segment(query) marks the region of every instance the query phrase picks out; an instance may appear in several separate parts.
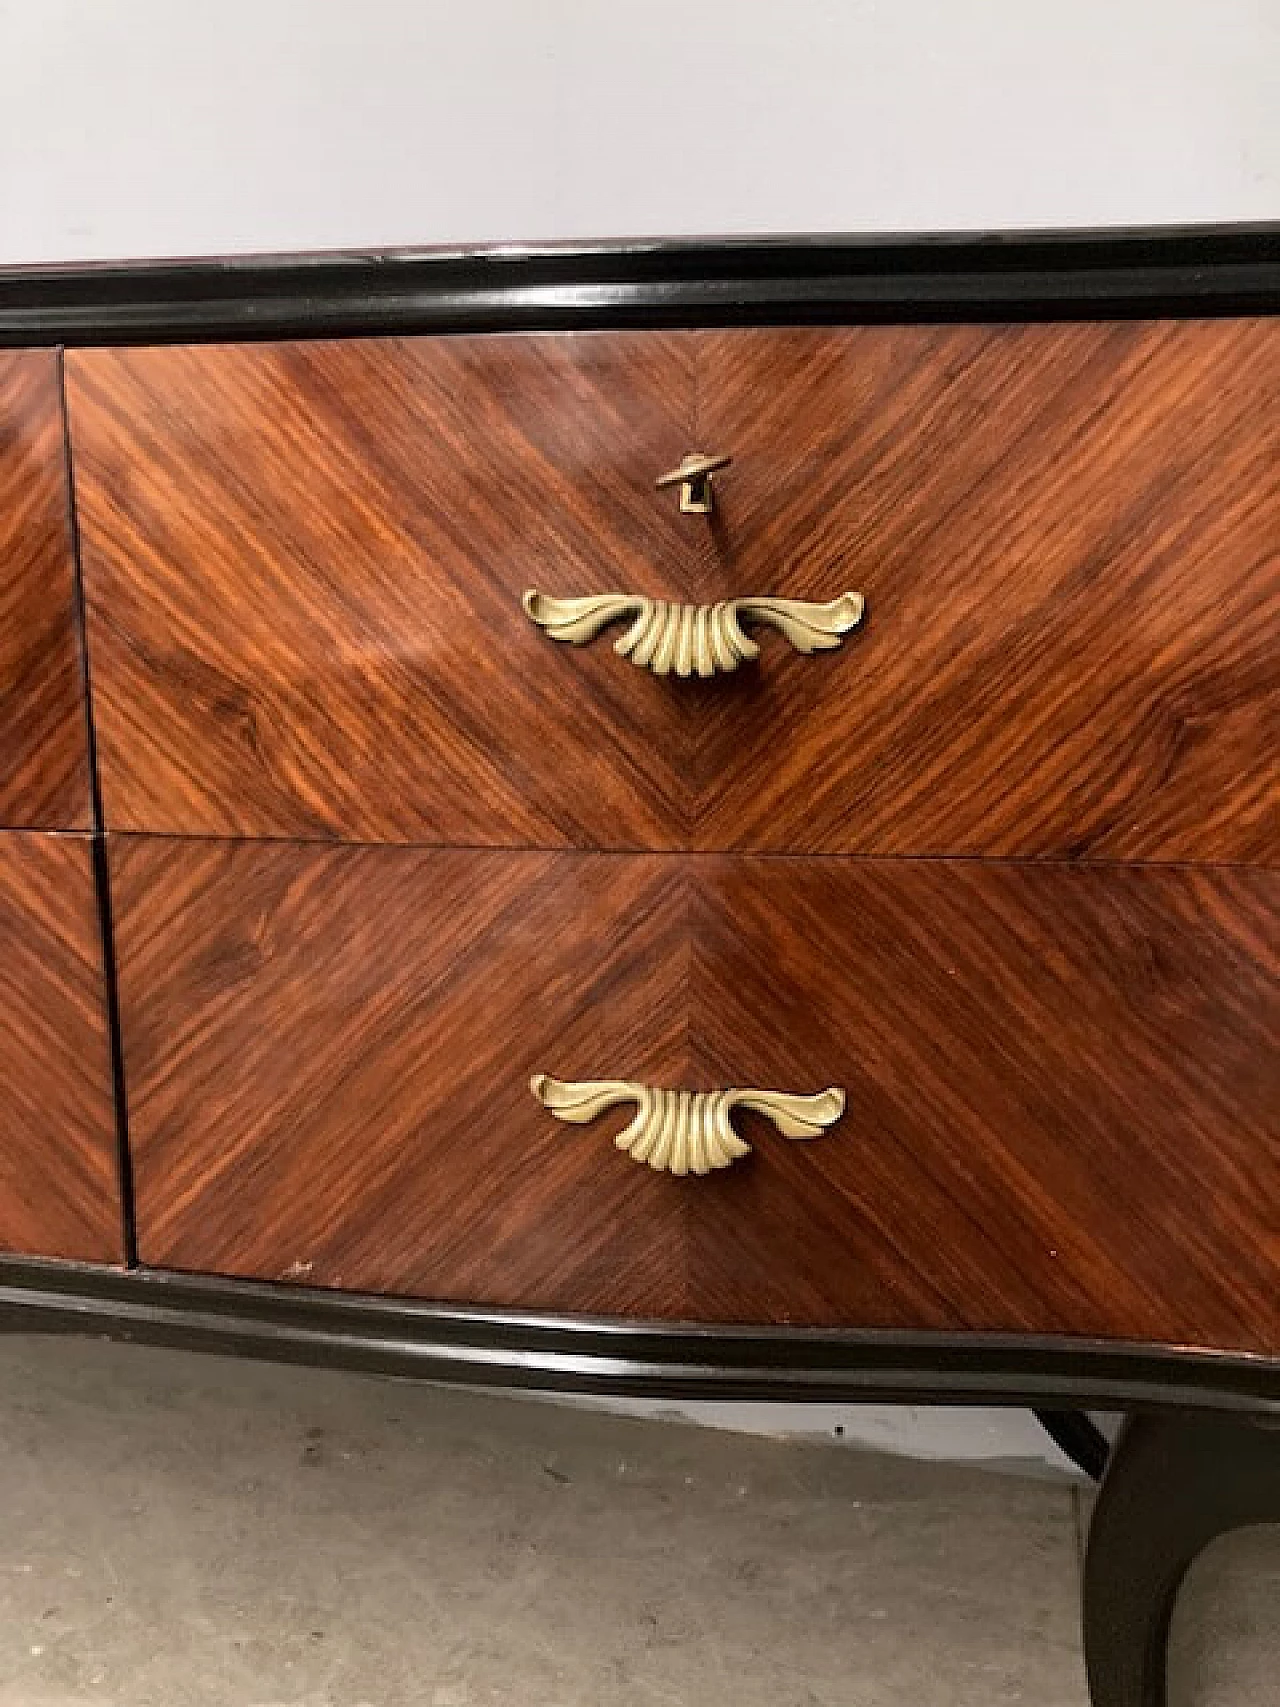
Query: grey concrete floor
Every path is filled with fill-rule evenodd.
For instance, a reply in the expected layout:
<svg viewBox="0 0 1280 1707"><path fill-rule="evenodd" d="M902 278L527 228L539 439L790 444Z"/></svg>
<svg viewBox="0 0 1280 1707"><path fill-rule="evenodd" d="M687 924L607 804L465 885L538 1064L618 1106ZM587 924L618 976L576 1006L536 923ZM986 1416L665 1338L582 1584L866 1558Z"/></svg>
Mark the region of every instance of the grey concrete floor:
<svg viewBox="0 0 1280 1707"><path fill-rule="evenodd" d="M1068 1484L577 1411L535 1402L96 1343L0 1339L0 1707L555 1707L1013 1707L1085 1707L1077 1608L1081 1499ZM1257 1530L1221 1543L1197 1570L1178 1616L1180 1707L1265 1707L1280 1700L1280 1532Z"/></svg>

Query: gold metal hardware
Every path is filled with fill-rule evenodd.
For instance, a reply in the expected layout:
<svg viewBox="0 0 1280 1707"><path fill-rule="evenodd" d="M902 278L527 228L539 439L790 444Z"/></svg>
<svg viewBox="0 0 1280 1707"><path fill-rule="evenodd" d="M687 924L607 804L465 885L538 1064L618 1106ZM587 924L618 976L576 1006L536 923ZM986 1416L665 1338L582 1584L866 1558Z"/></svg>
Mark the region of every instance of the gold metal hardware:
<svg viewBox="0 0 1280 1707"><path fill-rule="evenodd" d="M614 1143L638 1162L676 1175L701 1174L725 1167L750 1152L751 1146L734 1130L730 1118L733 1109L744 1108L766 1115L785 1138L813 1139L837 1121L845 1110L845 1092L836 1086L810 1095L738 1088L709 1092L663 1089L625 1081L566 1082L538 1073L529 1082L534 1095L558 1120L585 1125L610 1108L633 1101L637 1106L636 1114Z"/></svg>
<svg viewBox="0 0 1280 1707"><path fill-rule="evenodd" d="M706 605L679 604L640 595L609 593L577 598L556 598L529 588L522 597L525 613L554 639L574 645L588 644L608 623L627 618L635 619L614 645L615 652L657 675L702 676L731 671L759 656L759 645L742 629L744 621L777 629L802 655L835 648L864 615L864 599L860 593L847 592L825 604L773 597L748 597Z"/></svg>
<svg viewBox="0 0 1280 1707"><path fill-rule="evenodd" d="M680 511L684 513L708 515L714 508L713 474L729 465L732 460L731 454L707 455L700 453L690 453L684 457L678 467L658 477L655 483L657 488L664 489L674 485L680 485Z"/></svg>

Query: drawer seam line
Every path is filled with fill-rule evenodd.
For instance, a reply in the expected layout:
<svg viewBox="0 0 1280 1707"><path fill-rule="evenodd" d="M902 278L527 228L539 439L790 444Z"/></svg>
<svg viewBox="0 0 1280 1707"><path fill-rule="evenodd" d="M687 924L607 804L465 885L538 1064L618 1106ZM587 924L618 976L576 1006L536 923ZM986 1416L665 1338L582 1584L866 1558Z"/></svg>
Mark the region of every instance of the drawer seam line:
<svg viewBox="0 0 1280 1707"><path fill-rule="evenodd" d="M881 865L942 864L1079 870L1238 871L1280 875L1280 866L1251 860L1123 858L1073 858L1019 854L927 853L850 853L748 848L696 849L677 847L603 847L524 843L497 844L454 841L433 842L303 836L271 833L221 832L122 828L104 825L101 832L106 841L161 840L197 843L260 844L336 851L344 849L410 853L473 853L499 856L528 855L631 859L640 858L716 859Z"/></svg>
<svg viewBox="0 0 1280 1707"><path fill-rule="evenodd" d="M74 592L74 618L77 637L91 801L92 828L89 837L102 958L105 1019L114 1114L122 1251L125 1268L137 1269L138 1260L133 1170L129 1130L120 1002L106 835L94 709L87 611L76 490L74 460L65 371L65 351L60 345L56 351L56 371L63 441L63 455Z"/></svg>

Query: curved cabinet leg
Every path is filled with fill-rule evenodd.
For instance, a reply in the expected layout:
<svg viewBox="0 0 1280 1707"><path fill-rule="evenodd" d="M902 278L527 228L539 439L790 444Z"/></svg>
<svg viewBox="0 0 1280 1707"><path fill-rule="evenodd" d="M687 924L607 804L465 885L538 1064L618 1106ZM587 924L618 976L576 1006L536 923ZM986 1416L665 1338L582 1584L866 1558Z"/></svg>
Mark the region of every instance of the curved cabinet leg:
<svg viewBox="0 0 1280 1707"><path fill-rule="evenodd" d="M1042 1428L1062 1453L1095 1482L1101 1480L1111 1451L1107 1440L1085 1411L1037 1409L1034 1413Z"/></svg>
<svg viewBox="0 0 1280 1707"><path fill-rule="evenodd" d="M1099 1493L1088 1538L1084 1588L1084 1631L1086 1662L1093 1707L1166 1707L1166 1647L1176 1593L1190 1564L1212 1539L1233 1529L1280 1520L1280 1418L1185 1412L1136 1416L1127 1424L1114 1449Z"/></svg>

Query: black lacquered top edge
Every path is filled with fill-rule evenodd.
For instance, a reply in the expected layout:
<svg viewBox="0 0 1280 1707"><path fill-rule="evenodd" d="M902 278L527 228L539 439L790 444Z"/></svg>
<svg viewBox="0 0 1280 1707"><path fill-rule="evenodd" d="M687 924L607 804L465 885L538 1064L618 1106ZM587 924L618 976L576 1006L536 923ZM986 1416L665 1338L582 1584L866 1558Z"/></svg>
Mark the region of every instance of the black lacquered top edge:
<svg viewBox="0 0 1280 1707"><path fill-rule="evenodd" d="M314 254L0 269L0 344L105 343L576 327L1135 317L1280 312L1280 224L1276 224L1069 232L620 242L611 244Z"/></svg>

